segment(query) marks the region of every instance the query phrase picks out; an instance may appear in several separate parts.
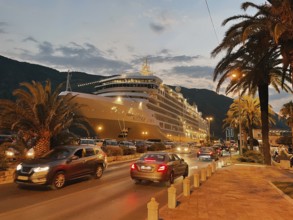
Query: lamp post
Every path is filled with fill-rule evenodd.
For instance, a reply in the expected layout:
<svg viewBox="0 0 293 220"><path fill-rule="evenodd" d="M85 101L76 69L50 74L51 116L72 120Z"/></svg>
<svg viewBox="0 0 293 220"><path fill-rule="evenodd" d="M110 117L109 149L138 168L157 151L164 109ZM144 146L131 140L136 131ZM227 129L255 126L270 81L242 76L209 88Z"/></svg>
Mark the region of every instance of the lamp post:
<svg viewBox="0 0 293 220"><path fill-rule="evenodd" d="M238 113L239 129L239 152L241 156L242 154L242 130L241 123L242 125L241 114L241 98L240 87L238 90L238 109L239 113ZM234 71L237 73L233 73L232 76L233 78L238 79L239 82L240 78L245 76L245 74L242 74L241 71L237 70Z"/></svg>
<svg viewBox="0 0 293 220"><path fill-rule="evenodd" d="M213 117L206 117L207 122L208 120L209 133L209 137L208 135L209 139L208 138L209 144L211 140L210 137L211 133L210 128L210 124L213 119Z"/></svg>

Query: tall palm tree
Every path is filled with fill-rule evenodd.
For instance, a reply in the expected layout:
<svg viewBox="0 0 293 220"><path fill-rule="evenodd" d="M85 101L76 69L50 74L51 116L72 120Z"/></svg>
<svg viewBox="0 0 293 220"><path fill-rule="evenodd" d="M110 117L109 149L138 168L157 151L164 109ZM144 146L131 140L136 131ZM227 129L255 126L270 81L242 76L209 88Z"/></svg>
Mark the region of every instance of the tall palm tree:
<svg viewBox="0 0 293 220"><path fill-rule="evenodd" d="M13 95L16 97L16 101L6 100L4 99L0 100L0 129L3 128L22 133L29 138L36 137L36 143L34 147L36 157L38 157L50 150L50 139L73 126L80 128L88 132L87 119L79 113L80 105L70 101L75 97L69 94L62 97L58 96L62 85L60 84L55 91L51 91L51 81L46 81L44 88L40 82L31 81L33 83L24 82L19 84L25 88L20 88L13 91Z"/></svg>
<svg viewBox="0 0 293 220"><path fill-rule="evenodd" d="M280 114L283 119L285 119L288 125L291 128L292 142L293 145L293 102L291 101L287 103L283 105L283 106L280 111Z"/></svg>
<svg viewBox="0 0 293 220"><path fill-rule="evenodd" d="M226 33L224 38L220 45L212 51L212 56L218 55L221 51L225 50L226 54L217 65L214 72L214 82L220 74L221 76L218 82L217 91L219 91L221 86L225 80L230 79L231 75L236 72L243 77L238 80L231 80L226 89L226 93L236 92L242 90L242 94L246 93L253 95L258 92L260 101L262 128L263 150L266 165L271 165L271 160L268 136L269 132L268 99L269 95L268 90L270 84L279 91L278 85L288 92L293 92L286 83L282 83L282 77L286 80L290 79L288 74L284 75L280 64L283 60L279 59L280 56L280 48L274 42L267 28L264 28L267 23L268 18L257 11L254 16L243 15L239 15L228 18L222 23L224 25L231 21L242 19L239 23L232 25ZM259 6L249 3L260 11L267 6ZM243 3L242 8L244 8L247 3ZM254 30L257 26L257 31Z"/></svg>
<svg viewBox="0 0 293 220"><path fill-rule="evenodd" d="M271 18L271 24L267 26L270 30L270 32L273 36L275 42L281 46L281 50L283 66L284 72L290 66L290 72L292 84L293 86L293 0L268 0L271 4L269 15Z"/></svg>
<svg viewBox="0 0 293 220"><path fill-rule="evenodd" d="M250 96L244 95L239 99L235 99L231 105L227 113L227 117L224 120L224 126L232 126L237 127L239 123L241 123L242 127L248 131L248 134L250 138L250 142L249 142L251 150L253 147L253 128L260 127L261 125L261 118L260 103L258 98L254 98ZM269 106L269 123L271 124L275 124L275 120L273 118L274 113L271 106ZM240 122L239 121L240 118Z"/></svg>

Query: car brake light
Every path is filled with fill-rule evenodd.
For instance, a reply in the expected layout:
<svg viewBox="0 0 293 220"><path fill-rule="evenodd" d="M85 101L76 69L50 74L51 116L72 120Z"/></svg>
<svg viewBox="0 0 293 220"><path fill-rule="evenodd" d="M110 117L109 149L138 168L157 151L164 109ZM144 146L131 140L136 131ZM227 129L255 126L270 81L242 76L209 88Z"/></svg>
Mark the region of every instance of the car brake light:
<svg viewBox="0 0 293 220"><path fill-rule="evenodd" d="M136 170L137 168L136 164L132 164L131 166L131 170Z"/></svg>
<svg viewBox="0 0 293 220"><path fill-rule="evenodd" d="M198 154L201 154L200 150L199 152L198 150Z"/></svg>
<svg viewBox="0 0 293 220"><path fill-rule="evenodd" d="M163 172L167 170L167 166L165 165L160 165L157 171L159 172Z"/></svg>
<svg viewBox="0 0 293 220"><path fill-rule="evenodd" d="M212 152L208 153L211 155L214 153Z"/></svg>

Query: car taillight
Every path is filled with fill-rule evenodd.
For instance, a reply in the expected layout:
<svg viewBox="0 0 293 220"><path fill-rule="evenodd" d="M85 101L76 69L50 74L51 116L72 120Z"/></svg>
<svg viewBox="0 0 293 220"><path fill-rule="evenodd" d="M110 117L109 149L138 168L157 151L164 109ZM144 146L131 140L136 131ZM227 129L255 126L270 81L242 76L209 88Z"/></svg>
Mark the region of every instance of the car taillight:
<svg viewBox="0 0 293 220"><path fill-rule="evenodd" d="M136 164L132 164L131 166L131 170L136 170L137 168Z"/></svg>
<svg viewBox="0 0 293 220"><path fill-rule="evenodd" d="M211 155L214 153L212 152L208 153Z"/></svg>
<svg viewBox="0 0 293 220"><path fill-rule="evenodd" d="M199 152L198 150L198 154L201 154L200 150Z"/></svg>
<svg viewBox="0 0 293 220"><path fill-rule="evenodd" d="M163 172L167 170L167 166L165 165L161 165L159 166L157 171L159 172Z"/></svg>

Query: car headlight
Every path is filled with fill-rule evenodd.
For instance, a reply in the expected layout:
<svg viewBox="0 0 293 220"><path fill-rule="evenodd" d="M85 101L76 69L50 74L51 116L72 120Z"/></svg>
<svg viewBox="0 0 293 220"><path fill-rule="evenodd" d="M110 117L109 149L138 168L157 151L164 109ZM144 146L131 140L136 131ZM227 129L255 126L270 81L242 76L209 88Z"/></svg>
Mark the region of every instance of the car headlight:
<svg viewBox="0 0 293 220"><path fill-rule="evenodd" d="M44 172L49 170L49 166L44 166L46 167L39 167L33 168L33 171L36 172Z"/></svg>
<svg viewBox="0 0 293 220"><path fill-rule="evenodd" d="M183 149L186 151L188 151L188 148Z"/></svg>
<svg viewBox="0 0 293 220"><path fill-rule="evenodd" d="M16 168L17 171L22 169L22 164L18 164Z"/></svg>
<svg viewBox="0 0 293 220"><path fill-rule="evenodd" d="M6 151L6 156L14 156L14 152L10 151Z"/></svg>
<svg viewBox="0 0 293 220"><path fill-rule="evenodd" d="M180 151L182 149L179 147L177 147L177 150Z"/></svg>

